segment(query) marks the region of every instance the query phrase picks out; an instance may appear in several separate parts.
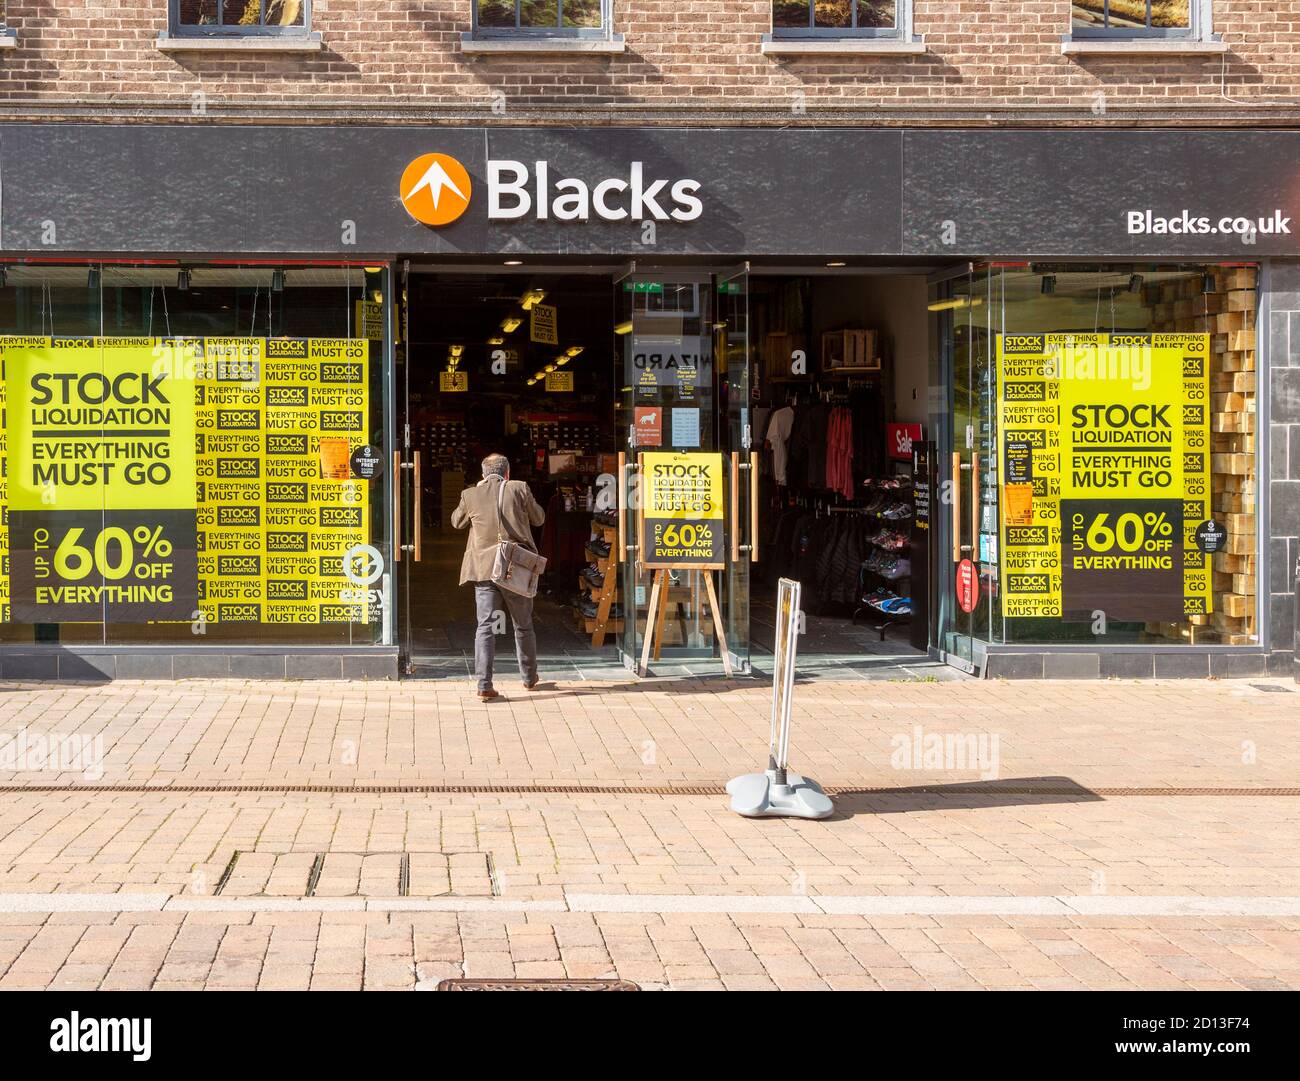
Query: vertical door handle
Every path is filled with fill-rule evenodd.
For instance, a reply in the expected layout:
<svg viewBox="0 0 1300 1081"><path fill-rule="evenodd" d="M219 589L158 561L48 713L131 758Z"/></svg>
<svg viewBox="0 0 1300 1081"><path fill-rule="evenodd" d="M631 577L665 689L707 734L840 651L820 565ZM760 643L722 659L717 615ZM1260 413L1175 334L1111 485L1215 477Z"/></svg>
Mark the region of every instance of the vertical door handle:
<svg viewBox="0 0 1300 1081"><path fill-rule="evenodd" d="M731 534L731 560L733 564L738 563L740 559L740 547L739 474L739 453L733 450L730 455L730 505L729 526Z"/></svg>
<svg viewBox="0 0 1300 1081"><path fill-rule="evenodd" d="M422 525L422 491L421 468L421 452L417 450L413 456L413 485L414 489L413 504L413 557L416 562L421 561Z"/></svg>
<svg viewBox="0 0 1300 1081"><path fill-rule="evenodd" d="M960 453L954 451L951 456L952 511L951 516L952 546L952 559L954 563L960 562L962 557L962 549L960 532L961 528L961 478L962 466Z"/></svg>
<svg viewBox="0 0 1300 1081"><path fill-rule="evenodd" d="M973 452L971 465L972 489L971 524L972 529L971 556L973 562L979 562L982 506L982 490L980 474L980 456L978 452Z"/></svg>
<svg viewBox="0 0 1300 1081"><path fill-rule="evenodd" d="M626 452L619 451L617 461L617 484L618 488L616 496L617 544L616 563L622 563L625 558L627 541L626 536L626 505L627 469Z"/></svg>
<svg viewBox="0 0 1300 1081"><path fill-rule="evenodd" d="M638 452L636 465L638 480L638 490L636 502L636 536L633 541L637 546L638 556L643 562L644 558L643 544L644 546L644 506L646 499L646 494L643 489L644 483L644 452Z"/></svg>
<svg viewBox="0 0 1300 1081"><path fill-rule="evenodd" d="M756 563L759 559L759 455L757 451L750 450L750 517L751 521L750 542L750 561Z"/></svg>
<svg viewBox="0 0 1300 1081"><path fill-rule="evenodd" d="M402 557L401 500L402 475L401 468L401 456L400 451L394 451L392 455L392 470L391 487L392 491L391 524L394 562L400 562Z"/></svg>

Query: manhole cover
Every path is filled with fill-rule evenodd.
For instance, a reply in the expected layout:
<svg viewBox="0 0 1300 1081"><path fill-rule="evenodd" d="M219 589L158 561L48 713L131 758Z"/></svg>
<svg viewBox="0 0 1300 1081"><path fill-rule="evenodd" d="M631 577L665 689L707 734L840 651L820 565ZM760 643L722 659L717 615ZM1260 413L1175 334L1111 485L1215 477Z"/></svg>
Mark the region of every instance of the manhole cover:
<svg viewBox="0 0 1300 1081"><path fill-rule="evenodd" d="M640 987L628 981L613 979L474 979L454 978L440 981L437 987L438 991L639 991Z"/></svg>
<svg viewBox="0 0 1300 1081"><path fill-rule="evenodd" d="M1251 683L1250 686L1260 691L1274 693L1291 693L1291 689L1283 686L1272 684Z"/></svg>

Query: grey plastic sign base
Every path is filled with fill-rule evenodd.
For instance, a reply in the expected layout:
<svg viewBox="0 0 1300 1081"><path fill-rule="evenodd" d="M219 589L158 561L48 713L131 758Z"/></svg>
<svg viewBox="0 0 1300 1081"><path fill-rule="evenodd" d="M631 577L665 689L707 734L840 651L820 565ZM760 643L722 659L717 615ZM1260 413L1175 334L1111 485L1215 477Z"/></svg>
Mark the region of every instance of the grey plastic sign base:
<svg viewBox="0 0 1300 1081"><path fill-rule="evenodd" d="M726 789L731 796L731 810L745 817L764 817L787 816L815 819L826 818L834 812L833 803L816 781L788 772L786 785L777 785L774 771L742 775L727 782Z"/></svg>

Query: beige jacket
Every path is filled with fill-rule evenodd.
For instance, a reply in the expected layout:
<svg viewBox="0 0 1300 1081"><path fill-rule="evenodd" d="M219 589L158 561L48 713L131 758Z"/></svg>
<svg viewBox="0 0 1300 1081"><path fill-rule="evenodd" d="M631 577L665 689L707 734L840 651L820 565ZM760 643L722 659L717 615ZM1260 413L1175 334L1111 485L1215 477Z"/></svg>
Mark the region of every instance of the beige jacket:
<svg viewBox="0 0 1300 1081"><path fill-rule="evenodd" d="M497 500L500 478L488 478L477 485L462 492L459 503L451 518L451 523L455 529L469 528L470 532L460 574L460 584L490 581L499 539L511 540L535 552L530 526L541 526L545 520L545 512L536 501L526 483L515 480L506 481L502 498L500 538L498 534Z"/></svg>

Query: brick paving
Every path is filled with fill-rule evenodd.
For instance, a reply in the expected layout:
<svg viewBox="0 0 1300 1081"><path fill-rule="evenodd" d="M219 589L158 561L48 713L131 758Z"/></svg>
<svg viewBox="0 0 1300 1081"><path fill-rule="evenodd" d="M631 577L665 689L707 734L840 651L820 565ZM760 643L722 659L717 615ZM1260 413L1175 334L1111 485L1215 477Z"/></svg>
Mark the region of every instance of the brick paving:
<svg viewBox="0 0 1300 1081"><path fill-rule="evenodd" d="M532 694L503 682L504 702L482 704L468 681L385 683L274 683L229 681L119 682L98 685L0 684L0 734L51 732L103 739L105 783L169 784L716 784L761 765L768 739L770 689L761 681L684 680L676 682L548 684ZM901 770L891 761L902 744L913 745L916 727L927 734L997 737L999 778L1064 778L1083 786L1293 786L1300 777L1300 744L1293 738L1300 694L1284 679L1249 680L1103 681L812 682L797 689L792 762L825 785L887 787L980 779L980 769L932 769L914 760ZM0 762L0 784L82 783L82 771L6 772Z"/></svg>
<svg viewBox="0 0 1300 1081"><path fill-rule="evenodd" d="M495 874L497 893L514 900L555 900L569 891L603 894L1086 895L1300 896L1300 797L1137 797L1097 800L1051 797L856 796L840 799L837 817L820 822L780 819L752 821L733 815L722 797L664 796L283 795L35 794L0 793L0 893L97 892L212 896L235 852L240 854L222 897L302 896L314 855L328 852L317 896L397 896L393 876L362 882L359 853L412 853L412 896L484 896ZM445 888L419 884L422 859L433 863L439 853L446 859Z"/></svg>
<svg viewBox="0 0 1300 1081"><path fill-rule="evenodd" d="M171 913L0 915L0 989L352 989L432 990L445 978L623 978L647 988L698 989L1280 989L1300 986L1300 919L1170 919L1018 917L1014 922L983 917L864 917L775 914L540 914L430 913Z"/></svg>
<svg viewBox="0 0 1300 1081"><path fill-rule="evenodd" d="M820 822L739 819L720 796L671 793L673 785L716 785L759 764L767 737L766 689L738 684L568 686L484 708L465 684L144 684L0 686L0 733L102 735L105 772L97 783L73 771L31 770L0 774L0 988L433 988L444 977L619 977L649 988L1300 988L1300 797L1266 793L1300 786L1295 684L1262 681L814 684L800 690L793 762L825 783L874 790L839 796L836 817ZM917 724L924 734L997 735L997 770L896 757ZM605 784L608 793L363 791L389 784ZM344 785L339 791L166 791L166 785ZM1226 915L1164 914L1176 898L1220 901ZM1164 795L1097 795L1138 786ZM86 791L93 783L138 786L128 791ZM828 913L839 902L866 916Z"/></svg>

